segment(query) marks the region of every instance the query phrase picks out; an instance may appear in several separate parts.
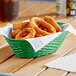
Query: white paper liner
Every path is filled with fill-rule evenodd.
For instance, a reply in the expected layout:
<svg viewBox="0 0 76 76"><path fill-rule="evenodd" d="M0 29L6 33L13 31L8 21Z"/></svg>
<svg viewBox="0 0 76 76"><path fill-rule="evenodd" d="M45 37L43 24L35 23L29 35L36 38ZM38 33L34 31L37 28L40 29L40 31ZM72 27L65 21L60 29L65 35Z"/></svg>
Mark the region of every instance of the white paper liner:
<svg viewBox="0 0 76 76"><path fill-rule="evenodd" d="M36 52L46 45L51 41L53 40L61 34L61 32L60 32L58 33L57 33L43 37L34 38L30 39L26 39L32 46L34 48L35 52Z"/></svg>
<svg viewBox="0 0 76 76"><path fill-rule="evenodd" d="M35 51L36 52L42 48L42 47L46 45L51 41L53 40L61 34L61 32L57 32L59 33L52 34L47 36L41 37L36 38L26 39L32 46ZM4 27L0 28L0 34L4 35L9 38L11 38L11 34L13 29L13 24L9 24L9 23ZM72 26L71 24L67 23L68 24L63 24L61 27L63 32L64 31L68 31L76 35L76 31ZM26 21L22 21L25 22L29 22L31 20L24 20Z"/></svg>
<svg viewBox="0 0 76 76"><path fill-rule="evenodd" d="M61 57L57 59L47 63L44 65L50 68L60 69L65 70L71 72L76 72L76 53L73 53L73 54L65 56L66 57Z"/></svg>
<svg viewBox="0 0 76 76"><path fill-rule="evenodd" d="M13 25L9 23L7 25L1 28L0 29L0 33L1 35L5 35L6 37L11 38L12 28L13 30Z"/></svg>
<svg viewBox="0 0 76 76"><path fill-rule="evenodd" d="M66 23L68 24L64 24L60 27L62 27L63 31L68 31L75 35L76 35L76 29L74 29L70 23Z"/></svg>

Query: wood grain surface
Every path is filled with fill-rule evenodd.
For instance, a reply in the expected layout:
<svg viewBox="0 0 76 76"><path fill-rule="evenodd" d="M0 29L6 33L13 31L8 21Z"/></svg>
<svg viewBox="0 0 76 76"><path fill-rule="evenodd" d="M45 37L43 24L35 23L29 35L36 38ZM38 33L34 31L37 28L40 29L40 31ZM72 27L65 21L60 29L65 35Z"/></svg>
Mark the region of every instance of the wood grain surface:
<svg viewBox="0 0 76 76"><path fill-rule="evenodd" d="M75 53L76 51L76 36L70 33L69 33L66 38L62 45L61 46L55 53L51 54L50 54L46 56L35 58L25 59L19 58L15 56L12 50L2 35L0 35L0 48L1 46L0 51L0 72L12 73L24 75L31 76L66 76L64 75L69 76L76 76L76 73L70 73L66 71L54 69L48 68L45 66L43 65L46 63L53 60L63 56L65 56L69 54ZM14 23L19 22L24 20L29 19L34 16L44 17L44 16L48 15L52 17L57 21L61 22L70 23L72 24L75 29L76 27L76 19L72 17L62 17L59 15L58 17L56 14L56 5L55 3L43 2L38 2L32 1L34 2L28 1L20 1L19 16L18 20L13 22L10 22L8 23ZM8 22L4 22L0 22L0 27L1 27L5 26ZM5 45L7 46L4 46Z"/></svg>

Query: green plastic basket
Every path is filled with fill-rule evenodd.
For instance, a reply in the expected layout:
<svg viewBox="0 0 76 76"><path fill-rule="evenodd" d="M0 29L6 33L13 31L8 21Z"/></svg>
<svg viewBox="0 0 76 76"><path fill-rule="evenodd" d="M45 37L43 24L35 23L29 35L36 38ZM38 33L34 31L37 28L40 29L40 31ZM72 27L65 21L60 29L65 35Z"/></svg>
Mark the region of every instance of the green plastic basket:
<svg viewBox="0 0 76 76"><path fill-rule="evenodd" d="M35 52L33 48L29 42L25 40L20 40L16 39L8 38L5 36L4 36L7 41L12 49L14 53L17 57L24 58L31 58L38 57L50 54L58 50L58 49L66 37L66 36L68 33L68 31L65 31L63 32L57 37L52 41L50 42L42 48L37 52ZM61 25L65 23L56 22L60 25Z"/></svg>

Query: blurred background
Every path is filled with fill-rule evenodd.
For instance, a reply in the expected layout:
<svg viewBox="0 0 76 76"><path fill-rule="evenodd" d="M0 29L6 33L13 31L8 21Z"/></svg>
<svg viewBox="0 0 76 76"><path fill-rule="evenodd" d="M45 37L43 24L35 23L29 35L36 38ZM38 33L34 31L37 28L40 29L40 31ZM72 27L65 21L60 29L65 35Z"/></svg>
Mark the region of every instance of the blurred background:
<svg viewBox="0 0 76 76"><path fill-rule="evenodd" d="M52 2L56 2L56 0L23 0L26 1L47 1Z"/></svg>

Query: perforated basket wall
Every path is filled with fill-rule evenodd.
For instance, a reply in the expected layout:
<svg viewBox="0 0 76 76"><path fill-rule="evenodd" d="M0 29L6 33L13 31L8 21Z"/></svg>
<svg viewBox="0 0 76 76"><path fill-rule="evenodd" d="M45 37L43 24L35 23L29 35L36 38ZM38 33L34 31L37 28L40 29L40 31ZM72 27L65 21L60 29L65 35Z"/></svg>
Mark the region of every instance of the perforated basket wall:
<svg viewBox="0 0 76 76"><path fill-rule="evenodd" d="M61 34L52 41L50 42L42 48L37 52L35 52L31 45L28 41L24 40L20 40L9 38L8 38L4 36L7 41L12 49L15 55L22 58L29 58L38 57L50 54L58 50L58 49L64 40L66 36L68 33L68 31L63 31L65 32L61 32L63 33ZM64 23L56 22L60 25L61 25Z"/></svg>

